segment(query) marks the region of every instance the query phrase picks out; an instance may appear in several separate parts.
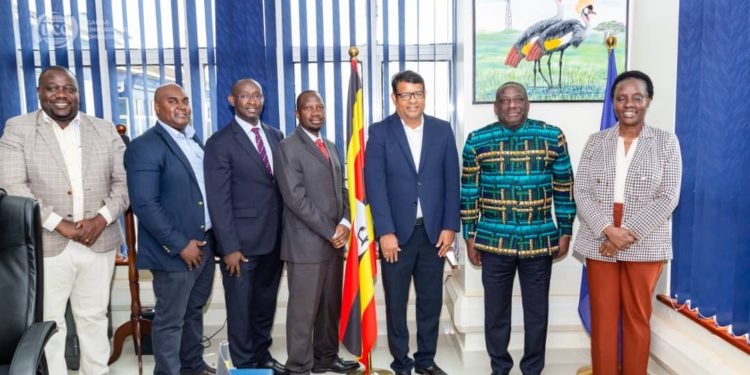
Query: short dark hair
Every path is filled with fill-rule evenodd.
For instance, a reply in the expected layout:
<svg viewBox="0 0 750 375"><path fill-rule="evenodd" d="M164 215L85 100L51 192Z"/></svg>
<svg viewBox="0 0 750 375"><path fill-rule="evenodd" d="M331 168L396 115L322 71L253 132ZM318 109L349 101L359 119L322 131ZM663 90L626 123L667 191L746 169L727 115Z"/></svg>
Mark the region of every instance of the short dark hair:
<svg viewBox="0 0 750 375"><path fill-rule="evenodd" d="M37 85L39 87L41 86L42 80L49 72L55 71L63 73L71 77L73 81L76 88L78 87L78 83L74 74L68 69L62 66L54 65L48 67L42 71L38 78Z"/></svg>
<svg viewBox="0 0 750 375"><path fill-rule="evenodd" d="M616 78L611 88L610 95L614 101L615 92L617 85L621 82L628 79L635 79L643 81L645 83L647 92L649 99L653 99L654 93L654 88L653 83L650 77L646 74L640 71L636 70L630 70L619 74Z"/></svg>
<svg viewBox="0 0 750 375"><path fill-rule="evenodd" d="M393 94L397 94L397 86L399 82L404 82L416 84L420 84L424 87L424 80L421 75L413 71L409 70L405 70L394 75L392 79L391 86L392 86Z"/></svg>
<svg viewBox="0 0 750 375"><path fill-rule="evenodd" d="M526 88L520 83L513 81L507 81L497 88L495 96L496 102L499 97L500 93L506 88L512 86L519 88L523 93L527 100L528 100L528 94Z"/></svg>
<svg viewBox="0 0 750 375"><path fill-rule="evenodd" d="M299 110L300 104L301 106L301 101L304 96L308 94L313 94L320 99L321 103L322 102L324 101L318 92L314 90L305 90L300 93L297 97L295 110Z"/></svg>

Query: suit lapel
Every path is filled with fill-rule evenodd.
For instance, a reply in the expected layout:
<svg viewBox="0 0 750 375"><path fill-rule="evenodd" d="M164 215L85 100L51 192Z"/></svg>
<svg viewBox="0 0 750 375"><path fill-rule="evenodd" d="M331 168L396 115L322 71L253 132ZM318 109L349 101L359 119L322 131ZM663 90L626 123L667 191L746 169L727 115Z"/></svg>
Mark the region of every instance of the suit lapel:
<svg viewBox="0 0 750 375"><path fill-rule="evenodd" d="M601 147L603 157L605 158L604 163L604 169L606 172L606 179L612 183L608 185L612 190L610 196L613 196L614 192L614 183L616 175L616 162L617 142L619 134L619 126L611 128L605 138Z"/></svg>
<svg viewBox="0 0 750 375"><path fill-rule="evenodd" d="M240 145L243 150L247 153L251 160L255 162L260 170L267 171L258 151L251 143L255 141L249 137L249 136L239 124L234 120L233 120L231 125L234 136L237 141Z"/></svg>
<svg viewBox="0 0 750 375"><path fill-rule="evenodd" d="M271 150L271 152L275 152L276 149L279 143L279 141L273 134L270 128L267 124L261 122L261 127L265 134L269 144L268 146Z"/></svg>
<svg viewBox="0 0 750 375"><path fill-rule="evenodd" d="M637 167L645 163L644 159L653 146L653 140L654 142L653 134L650 128L644 125L638 140L635 150L631 150L631 152L635 152L631 165L626 176L626 182L631 179L631 175L630 171L638 171L647 170L647 168L643 168Z"/></svg>
<svg viewBox="0 0 750 375"><path fill-rule="evenodd" d="M63 172L68 182L70 179L61 149L53 130L52 126L59 126L55 124L45 122L44 117L41 110L39 110L37 116L37 129L42 138L47 145L49 151L52 155L55 161Z"/></svg>
<svg viewBox="0 0 750 375"><path fill-rule="evenodd" d="M161 125L157 123L155 127L155 131L161 136L164 141L168 146L172 152L184 166L190 175L196 186L200 186L195 175L191 165L187 158L184 154L181 148L177 144L171 136ZM198 140L198 144L202 146Z"/></svg>
<svg viewBox="0 0 750 375"><path fill-rule="evenodd" d="M423 116L424 120L422 126L423 127L422 134L422 141L420 153L420 161L419 168L416 170L419 175L424 169L423 167L428 156L427 156L431 148L428 143L435 139L434 128L433 126L428 126L428 122L427 117Z"/></svg>
<svg viewBox="0 0 750 375"><path fill-rule="evenodd" d="M82 156L82 178L85 179L88 168L91 163L91 157L86 157L89 155L93 155L95 133L94 124L87 118L81 115L80 122L81 152Z"/></svg>
<svg viewBox="0 0 750 375"><path fill-rule="evenodd" d="M399 117L396 115L391 115L389 119L388 125L393 136L397 141L410 165L415 174L417 173L417 170L406 135L405 131Z"/></svg>
<svg viewBox="0 0 750 375"><path fill-rule="evenodd" d="M318 147L299 125L295 131L302 142L305 146L305 150L312 154L314 158L329 168L330 171L331 167L331 162L327 160ZM329 158L331 153L329 151Z"/></svg>

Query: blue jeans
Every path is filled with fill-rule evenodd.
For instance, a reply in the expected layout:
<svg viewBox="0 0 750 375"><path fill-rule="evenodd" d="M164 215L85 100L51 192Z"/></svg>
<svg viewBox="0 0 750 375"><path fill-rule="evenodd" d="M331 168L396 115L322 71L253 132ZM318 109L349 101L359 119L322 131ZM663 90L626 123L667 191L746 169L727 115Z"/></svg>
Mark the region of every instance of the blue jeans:
<svg viewBox="0 0 750 375"><path fill-rule="evenodd" d="M207 244L203 248L202 264L191 271L171 272L152 270L154 293L156 297L155 316L152 325L152 338L155 364L154 375L171 375L201 373L207 366L203 360L203 347L201 343L203 334L203 309L210 298L215 270L213 251L215 242L212 233L208 232L206 238Z"/></svg>

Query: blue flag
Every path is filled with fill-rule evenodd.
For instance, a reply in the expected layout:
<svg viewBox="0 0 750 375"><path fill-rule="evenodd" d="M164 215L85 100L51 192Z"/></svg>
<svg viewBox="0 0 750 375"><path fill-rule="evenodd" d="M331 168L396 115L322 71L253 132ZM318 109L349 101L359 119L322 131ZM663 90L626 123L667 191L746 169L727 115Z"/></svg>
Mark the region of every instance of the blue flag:
<svg viewBox="0 0 750 375"><path fill-rule="evenodd" d="M612 127L617 123L611 92L612 87L617 74L614 48L609 50L609 57L607 79L601 117L600 131ZM588 334L591 335L591 323L590 300L587 278L587 273L585 263L583 266L579 302L578 310L581 321Z"/></svg>

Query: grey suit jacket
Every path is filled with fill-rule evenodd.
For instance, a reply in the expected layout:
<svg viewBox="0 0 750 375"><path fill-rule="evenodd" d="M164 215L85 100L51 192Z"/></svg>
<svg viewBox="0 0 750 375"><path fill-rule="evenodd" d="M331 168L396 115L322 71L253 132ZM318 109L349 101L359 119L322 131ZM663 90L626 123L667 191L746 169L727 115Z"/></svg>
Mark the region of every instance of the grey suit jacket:
<svg viewBox="0 0 750 375"><path fill-rule="evenodd" d="M344 181L341 159L334 144L323 138L331 158L329 162L302 128L298 126L293 134L284 139L274 153L274 171L284 202L281 249L281 259L289 262L304 263L322 263L334 256L343 254L343 249L334 249L329 240L342 218L349 220L350 215L348 201L348 194Z"/></svg>
<svg viewBox="0 0 750 375"><path fill-rule="evenodd" d="M73 201L68 173L62 153L51 125L45 122L41 110L9 119L0 142L0 186L11 195L35 198L40 204L42 222L54 211L65 220L72 221ZM115 221L105 229L91 249L97 252L105 252L119 247L122 241L118 219L129 203L123 159L125 145L112 123L79 112L81 137L84 198L84 218L88 219L96 216L102 207L106 206ZM69 240L58 233L43 230L44 257L55 256L62 252Z"/></svg>
<svg viewBox="0 0 750 375"><path fill-rule="evenodd" d="M617 257L604 257L597 251L605 239L602 232L613 220L614 187L617 139L619 135L619 125L591 135L585 147L578 167L574 191L580 225L574 240L573 249L584 257L604 261L637 261L642 262L672 259L671 223L670 218L679 200L681 181L681 155L678 141L675 134L647 126L643 128L626 178L622 226L628 228L638 236L639 240L626 250L618 252Z"/></svg>

